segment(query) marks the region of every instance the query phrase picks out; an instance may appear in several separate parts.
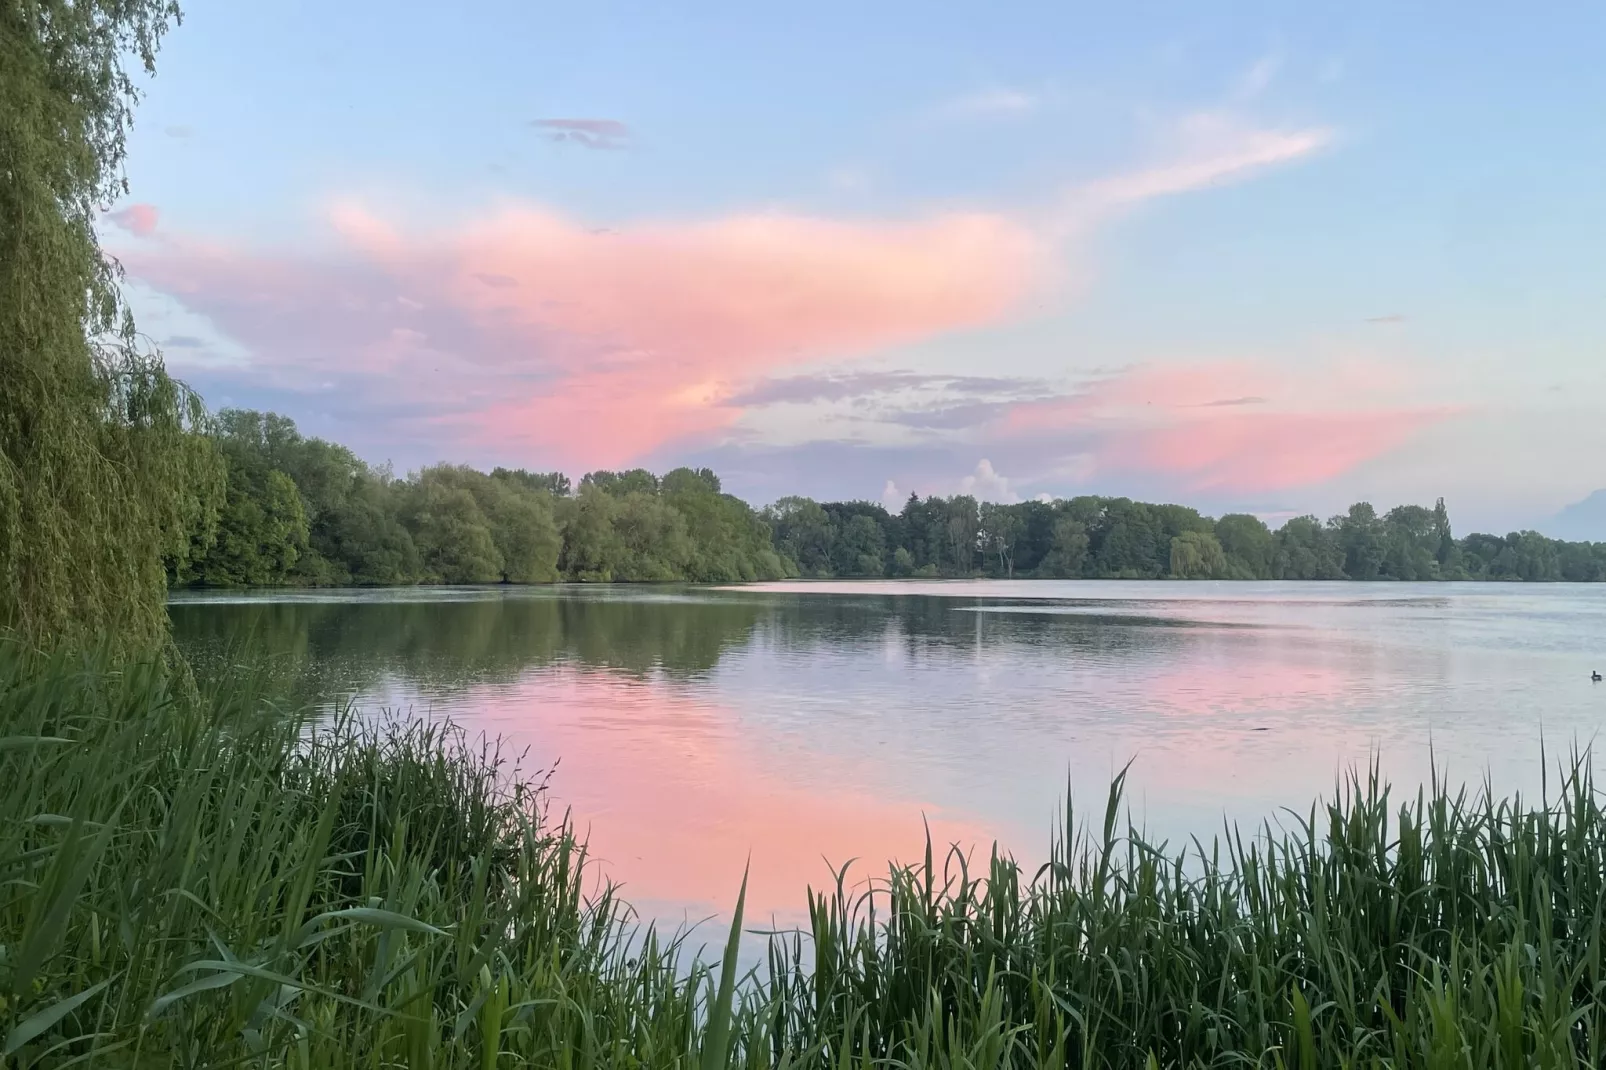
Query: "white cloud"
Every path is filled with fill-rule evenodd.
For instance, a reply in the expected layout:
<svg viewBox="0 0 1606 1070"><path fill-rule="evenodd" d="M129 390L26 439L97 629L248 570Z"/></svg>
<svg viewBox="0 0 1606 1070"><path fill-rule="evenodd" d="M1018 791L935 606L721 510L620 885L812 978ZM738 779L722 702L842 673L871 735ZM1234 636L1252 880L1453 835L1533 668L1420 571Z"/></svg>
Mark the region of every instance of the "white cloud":
<svg viewBox="0 0 1606 1070"><path fill-rule="evenodd" d="M1266 90L1283 65L1283 58L1280 52L1274 51L1257 60L1239 78L1233 94L1234 98L1240 101L1246 101L1257 97Z"/></svg>
<svg viewBox="0 0 1606 1070"><path fill-rule="evenodd" d="M907 497L900 489L893 480L888 479L881 495L881 504L891 512L897 512L901 510Z"/></svg>
<svg viewBox="0 0 1606 1070"><path fill-rule="evenodd" d="M1333 141L1332 131L1319 127L1280 130L1257 127L1229 113L1203 112L1186 117L1169 130L1167 160L1151 166L1097 180L1070 190L1064 199L1054 228L1061 237L1069 236L1141 202L1241 180L1275 166L1289 163L1318 151Z"/></svg>
<svg viewBox="0 0 1606 1070"><path fill-rule="evenodd" d="M1038 95L1024 90L1006 87L990 87L957 97L941 105L938 110L939 117L950 119L980 119L1019 116L1033 112L1040 106L1041 100Z"/></svg>
<svg viewBox="0 0 1606 1070"><path fill-rule="evenodd" d="M1010 504L1020 501L1020 496L1010 485L1010 480L995 470L989 460L984 458L978 463L974 473L963 478L960 482L959 494L975 496L978 500Z"/></svg>
<svg viewBox="0 0 1606 1070"><path fill-rule="evenodd" d="M862 168L850 166L841 166L831 169L826 176L827 185L834 191L844 193L858 193L867 191L872 185L871 175Z"/></svg>

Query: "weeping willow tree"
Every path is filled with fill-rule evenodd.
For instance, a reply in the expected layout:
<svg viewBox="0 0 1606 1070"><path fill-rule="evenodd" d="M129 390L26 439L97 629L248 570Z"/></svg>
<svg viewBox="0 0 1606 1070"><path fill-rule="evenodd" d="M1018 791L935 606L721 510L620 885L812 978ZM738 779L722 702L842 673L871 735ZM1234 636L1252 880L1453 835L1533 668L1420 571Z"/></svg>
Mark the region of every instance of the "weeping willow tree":
<svg viewBox="0 0 1606 1070"><path fill-rule="evenodd" d="M170 0L0 0L0 626L41 645L94 639L127 649L159 643L166 630L164 561L184 554L222 496L222 466L200 426L207 418L198 398L166 374L158 353L143 351L118 289L119 267L101 251L94 227L95 216L127 189L121 165L137 93L130 70L153 72L158 42L180 14Z"/></svg>

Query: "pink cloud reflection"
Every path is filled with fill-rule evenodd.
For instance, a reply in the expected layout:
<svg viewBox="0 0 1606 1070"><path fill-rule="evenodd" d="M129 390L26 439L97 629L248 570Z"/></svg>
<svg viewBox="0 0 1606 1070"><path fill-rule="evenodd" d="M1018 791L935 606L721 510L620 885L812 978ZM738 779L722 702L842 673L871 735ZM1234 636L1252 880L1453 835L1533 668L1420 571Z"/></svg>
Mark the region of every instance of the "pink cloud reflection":
<svg viewBox="0 0 1606 1070"><path fill-rule="evenodd" d="M937 847L955 842L985 850L999 834L966 816L945 814L919 799L882 796L864 785L876 783L876 770L814 750L786 762L784 749L764 747L742 734L739 715L700 696L659 682L608 676L598 672L562 672L527 680L516 693L474 699L473 708L497 708L497 722L486 727L531 745L537 755L562 759L552 786L556 800L569 807L609 877L624 882L627 901L665 918L688 906L693 911L729 911L749 857L748 916L800 921L806 887L823 888L832 882L831 868L857 858L850 879L884 876L889 860L918 860L924 849L923 813L928 814Z"/></svg>

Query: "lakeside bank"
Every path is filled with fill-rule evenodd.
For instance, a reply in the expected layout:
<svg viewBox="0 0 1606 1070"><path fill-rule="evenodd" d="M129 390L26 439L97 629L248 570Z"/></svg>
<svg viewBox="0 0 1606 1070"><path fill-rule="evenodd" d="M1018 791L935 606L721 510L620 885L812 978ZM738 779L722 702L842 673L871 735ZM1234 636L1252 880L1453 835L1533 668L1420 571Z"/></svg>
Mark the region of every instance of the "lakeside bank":
<svg viewBox="0 0 1606 1070"><path fill-rule="evenodd" d="M888 874L873 896L832 886L809 898L809 927L771 940L765 967L745 977L687 962L691 950L666 933L644 938L610 892L589 898L585 851L565 826L546 824L538 787L449 729L337 721L317 729L241 681L185 690L155 662L124 664L32 656L1 644L0 863L13 878L1 912L6 1057L14 1064L212 1065L233 1060L272 1066L830 1066L841 1065L1140 1066L1206 1065L1599 1066L1606 1009L1600 998L1606 885L1606 803L1583 763L1544 800L1484 799L1442 788L1396 805L1380 782L1364 779L1280 839L1244 831L1186 860L1123 828L1119 783L1089 824L1068 812L1050 863L1033 874L1003 856L972 865L943 852Z"/></svg>

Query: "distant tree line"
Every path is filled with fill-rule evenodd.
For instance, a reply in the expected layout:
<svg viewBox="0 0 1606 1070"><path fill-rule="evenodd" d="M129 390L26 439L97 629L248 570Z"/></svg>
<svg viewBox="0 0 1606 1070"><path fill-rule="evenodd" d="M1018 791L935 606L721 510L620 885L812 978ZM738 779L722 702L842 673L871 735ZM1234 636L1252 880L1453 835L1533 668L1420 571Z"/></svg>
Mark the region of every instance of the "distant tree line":
<svg viewBox="0 0 1606 1070"><path fill-rule="evenodd" d="M643 470L589 472L575 486L563 473L437 465L402 478L366 464L345 447L301 435L285 416L226 409L214 419L211 436L226 472L222 493L200 508L187 545L167 558L171 584L208 586L544 583L562 580L733 582L785 578L970 577L1364 580L1606 580L1606 543L1563 543L1533 532L1454 538L1442 498L1434 507L1399 506L1380 516L1364 502L1329 520L1296 516L1274 531L1255 515L1229 514L1214 520L1191 508L1096 496L1007 504L983 503L970 496L909 498L899 513L870 502L820 502L788 496L759 512L723 490L712 470L680 468L660 477Z"/></svg>
<svg viewBox="0 0 1606 1070"><path fill-rule="evenodd" d="M1561 542L1530 531L1501 536L1474 534L1456 540L1442 498L1432 507L1401 505L1380 516L1369 503L1356 503L1344 514L1323 521L1314 516L1294 517L1273 530L1257 516L1230 513L1214 520L1189 507L1099 496L1008 504L980 503L968 495L948 498L911 496L898 514L869 502L820 503L804 498L784 498L765 511L781 556L807 577L970 576L1113 579L1462 580L1606 581L1606 543Z"/></svg>

